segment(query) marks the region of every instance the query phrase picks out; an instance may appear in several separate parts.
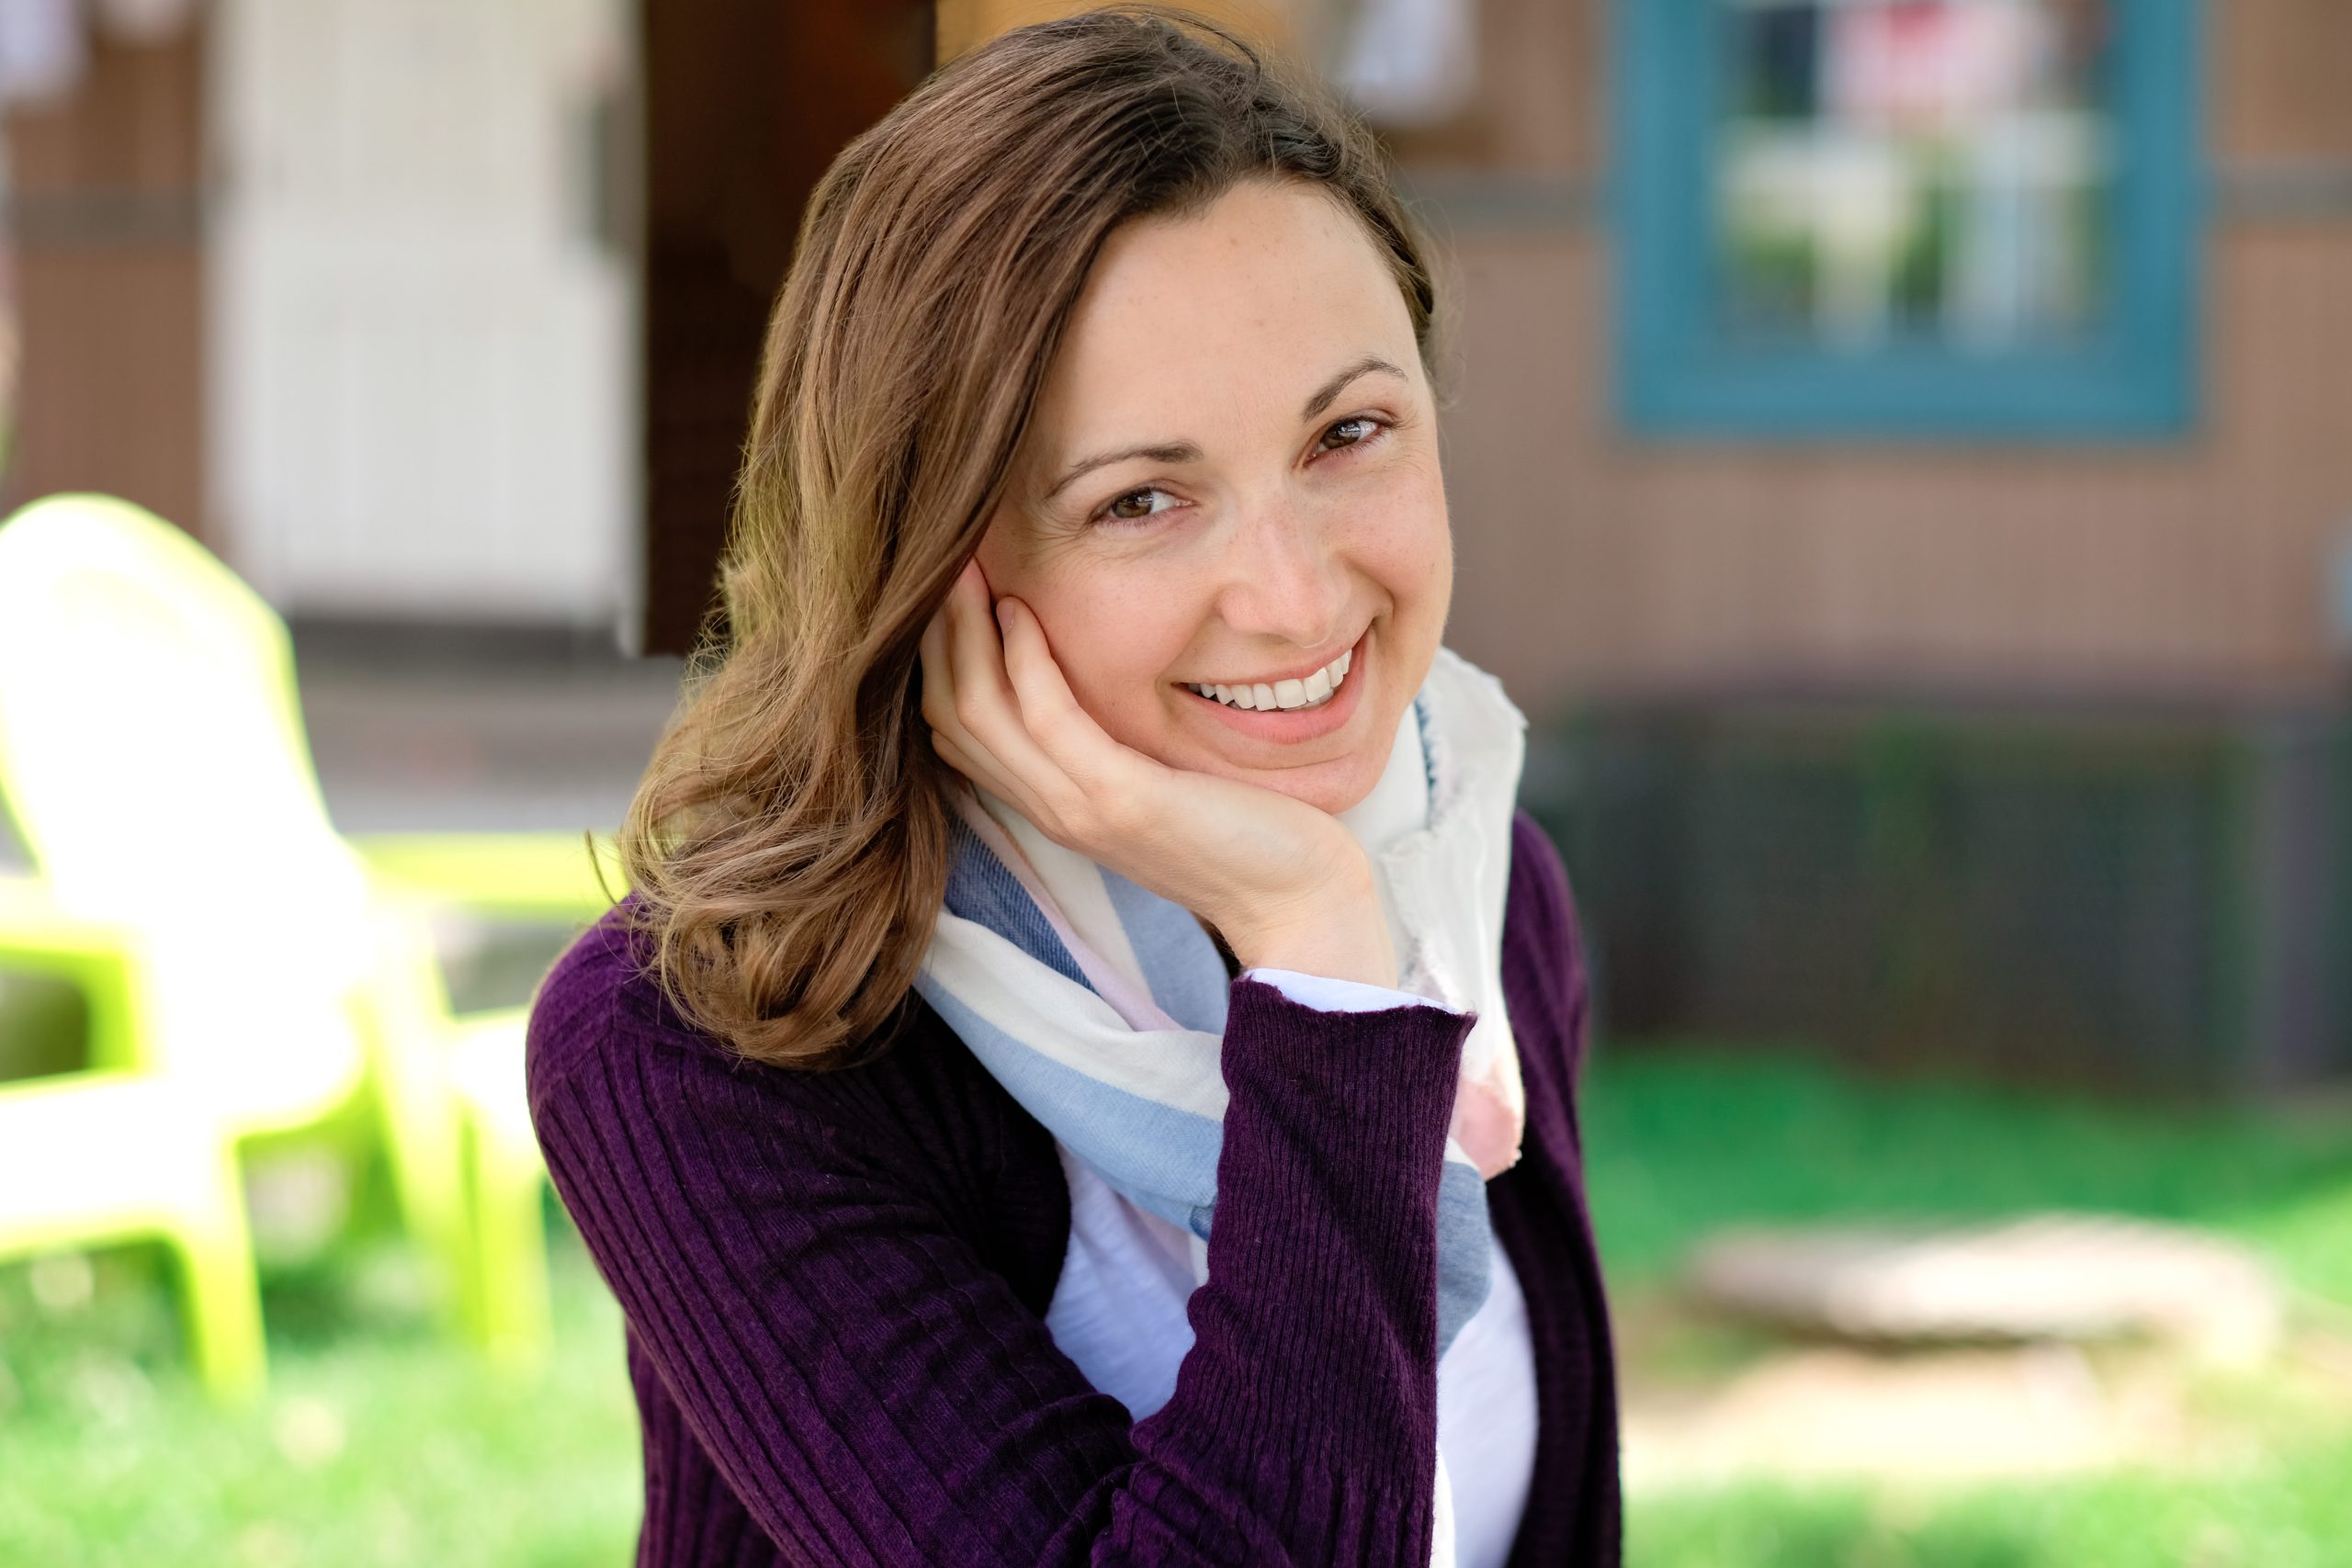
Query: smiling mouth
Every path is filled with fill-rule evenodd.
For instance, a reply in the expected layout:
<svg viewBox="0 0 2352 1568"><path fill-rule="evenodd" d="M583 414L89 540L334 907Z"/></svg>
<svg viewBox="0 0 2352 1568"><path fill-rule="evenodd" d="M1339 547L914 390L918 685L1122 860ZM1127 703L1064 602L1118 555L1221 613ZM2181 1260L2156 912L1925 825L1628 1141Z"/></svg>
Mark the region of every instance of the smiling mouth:
<svg viewBox="0 0 2352 1568"><path fill-rule="evenodd" d="M1353 649L1348 649L1329 664L1302 678L1268 682L1234 683L1184 683L1187 691L1230 707L1257 711L1312 709L1327 704L1342 686L1351 665Z"/></svg>

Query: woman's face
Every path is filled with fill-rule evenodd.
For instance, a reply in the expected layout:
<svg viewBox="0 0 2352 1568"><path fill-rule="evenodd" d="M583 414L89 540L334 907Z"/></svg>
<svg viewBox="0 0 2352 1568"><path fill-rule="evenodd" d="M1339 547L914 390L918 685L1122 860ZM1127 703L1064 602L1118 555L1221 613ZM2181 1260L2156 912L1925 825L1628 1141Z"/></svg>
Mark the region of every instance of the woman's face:
<svg viewBox="0 0 2352 1568"><path fill-rule="evenodd" d="M1432 400L1396 282L1356 218L1314 187L1258 182L1242 185L1196 216L1138 220L1114 232L1095 264L1044 386L1009 487L988 528L978 558L994 593L1020 598L1035 612L1077 700L1113 739L1170 766L1261 784L1336 814L1369 794L1439 643L1451 593L1452 557ZM1250 708L1198 691L1219 686Z"/></svg>

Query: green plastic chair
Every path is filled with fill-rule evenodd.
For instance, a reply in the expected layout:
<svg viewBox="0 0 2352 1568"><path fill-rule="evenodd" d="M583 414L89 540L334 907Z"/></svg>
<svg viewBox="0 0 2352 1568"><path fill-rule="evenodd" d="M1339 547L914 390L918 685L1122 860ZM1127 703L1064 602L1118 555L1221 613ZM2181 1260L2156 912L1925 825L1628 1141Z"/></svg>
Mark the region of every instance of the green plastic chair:
<svg viewBox="0 0 2352 1568"><path fill-rule="evenodd" d="M135 931L64 915L39 885L20 878L0 878L0 963L55 974L78 985L87 999L92 1070L28 1082L0 1083L0 1256L154 1237L166 1243L180 1268L187 1339L199 1380L219 1397L237 1400L259 1390L266 1359L242 1182L228 1142L206 1117L189 1115L176 1082L163 1076L121 1070L135 1058L142 1033Z"/></svg>
<svg viewBox="0 0 2352 1568"><path fill-rule="evenodd" d="M157 1075L91 1072L0 1086L0 1244L15 1253L158 1237L171 1247L181 1267L189 1346L198 1378L215 1395L235 1401L258 1392L264 1378L265 1348L243 1188L232 1145L187 1108L179 1083Z"/></svg>
<svg viewBox="0 0 2352 1568"><path fill-rule="evenodd" d="M92 1072L0 1089L0 1145L34 1119L79 1117L90 1159L119 1173L99 1182L52 1147L59 1176L0 1185L0 1255L158 1235L189 1260L187 1305L193 1358L209 1384L228 1394L257 1387L263 1368L250 1243L215 1211L235 1181L232 1151L246 1140L345 1126L371 1111L409 1230L454 1271L466 1326L507 1359L530 1359L545 1338L544 1243L515 1218L516 1117L499 1094L519 1098L521 1013L452 1021L424 920L432 901L515 902L589 917L605 906L581 840L563 835L389 837L371 845L392 867L379 876L331 827L302 731L288 637L275 613L194 540L141 509L113 498L66 494L30 504L0 526L0 790L40 875L0 903L0 962L68 974L92 997ZM202 1220L164 1195L197 1190L191 1161L211 1173Z"/></svg>

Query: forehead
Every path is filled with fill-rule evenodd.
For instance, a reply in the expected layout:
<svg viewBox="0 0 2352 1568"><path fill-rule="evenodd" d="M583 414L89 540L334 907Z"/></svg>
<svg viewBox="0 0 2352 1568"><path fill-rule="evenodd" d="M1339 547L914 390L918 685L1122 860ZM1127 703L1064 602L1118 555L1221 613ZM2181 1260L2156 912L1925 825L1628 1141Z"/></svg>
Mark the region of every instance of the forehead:
<svg viewBox="0 0 2352 1568"><path fill-rule="evenodd" d="M1197 213L1137 220L1114 232L1094 265L1046 378L1037 412L1041 432L1057 443L1131 436L1199 438L1211 424L1281 408L1295 421L1301 400L1346 361L1374 353L1419 375L1410 319L1394 276L1362 222L1336 198L1311 186L1253 182L1238 186Z"/></svg>

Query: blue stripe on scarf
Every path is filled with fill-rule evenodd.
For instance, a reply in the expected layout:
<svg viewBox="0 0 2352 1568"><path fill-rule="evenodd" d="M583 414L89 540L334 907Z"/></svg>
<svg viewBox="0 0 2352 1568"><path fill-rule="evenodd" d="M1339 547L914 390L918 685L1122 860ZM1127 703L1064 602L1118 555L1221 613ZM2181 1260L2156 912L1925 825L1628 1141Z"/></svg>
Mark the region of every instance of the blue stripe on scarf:
<svg viewBox="0 0 2352 1568"><path fill-rule="evenodd" d="M1116 1190L1148 1212L1205 1239L1213 1210L1223 1126L1216 1120L1130 1093L1071 1068L1004 1032L958 999L925 980L919 985L922 995L1009 1094Z"/></svg>
<svg viewBox="0 0 2352 1568"><path fill-rule="evenodd" d="M1082 986L1089 985L1079 964L1023 885L968 826L960 821L954 822L944 906L948 912L994 931L1068 979Z"/></svg>
<svg viewBox="0 0 2352 1568"><path fill-rule="evenodd" d="M1433 810L1439 786L1435 745L1432 737L1432 721L1426 694L1416 696L1412 710L1421 748L1426 784Z"/></svg>

